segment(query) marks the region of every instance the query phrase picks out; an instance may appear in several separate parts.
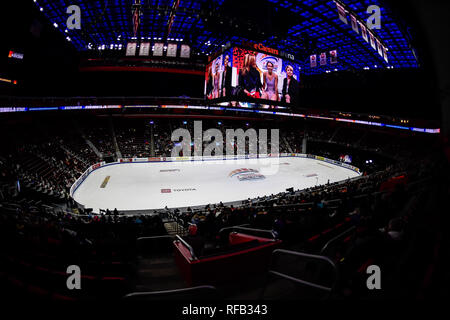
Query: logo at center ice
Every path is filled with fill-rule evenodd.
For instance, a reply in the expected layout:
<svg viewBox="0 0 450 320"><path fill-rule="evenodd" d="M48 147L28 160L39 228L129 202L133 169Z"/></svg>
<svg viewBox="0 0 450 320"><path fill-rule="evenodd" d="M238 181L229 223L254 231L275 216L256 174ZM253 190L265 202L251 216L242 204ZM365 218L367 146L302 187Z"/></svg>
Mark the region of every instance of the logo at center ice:
<svg viewBox="0 0 450 320"><path fill-rule="evenodd" d="M231 172L229 175L230 178L237 177L239 181L256 180L265 179L265 175L260 174L258 170L246 168L240 168L242 169L237 169Z"/></svg>

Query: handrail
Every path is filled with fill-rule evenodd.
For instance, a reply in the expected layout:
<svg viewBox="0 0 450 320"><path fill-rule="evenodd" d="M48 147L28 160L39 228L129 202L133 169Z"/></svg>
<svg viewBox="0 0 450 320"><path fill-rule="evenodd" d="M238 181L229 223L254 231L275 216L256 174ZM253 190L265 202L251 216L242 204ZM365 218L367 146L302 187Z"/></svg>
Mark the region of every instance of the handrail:
<svg viewBox="0 0 450 320"><path fill-rule="evenodd" d="M243 227L241 226L233 226L231 227L227 227L220 229L219 234L226 230L233 230L252 231L265 233L269 233L271 235L271 239L275 241L276 237L272 230L259 229Z"/></svg>
<svg viewBox="0 0 450 320"><path fill-rule="evenodd" d="M282 249L277 249L272 252L272 257L271 262L268 273L278 276L291 281L317 289L328 292L330 294L332 293L337 283L338 277L338 270L334 262L330 259L328 257L316 255ZM288 275L271 269L276 261L279 254L283 254L302 257L314 260L322 261L328 263L332 267L334 275L334 281L331 287L328 287L297 278ZM260 298L262 298L264 294L266 289L266 285L265 285L262 290L260 294ZM267 277L266 279L266 283L267 285Z"/></svg>
<svg viewBox="0 0 450 320"><path fill-rule="evenodd" d="M141 237L137 238L137 240L138 242L144 240L158 239L165 238L175 238L175 236L173 235L163 235L161 236L155 236L145 237Z"/></svg>
<svg viewBox="0 0 450 320"><path fill-rule="evenodd" d="M174 241L180 241L189 251L191 255L191 260L198 260L198 259L195 254L193 248L183 239L178 235L176 235L177 240Z"/></svg>
<svg viewBox="0 0 450 320"><path fill-rule="evenodd" d="M333 291L332 290L332 288L326 287L321 285L315 284L311 282L286 275L276 271L270 270L269 269L269 273L273 274L288 280L301 284L318 289L329 292Z"/></svg>
<svg viewBox="0 0 450 320"><path fill-rule="evenodd" d="M328 247L329 246L334 242L335 242L340 239L345 235L357 229L355 228L357 227L353 226L351 227L340 234L331 239L326 243L322 249L321 248L320 254L323 254Z"/></svg>
<svg viewBox="0 0 450 320"><path fill-rule="evenodd" d="M149 297L161 295L163 296L165 295L169 295L174 293L178 293L193 292L203 290L208 290L217 292L217 288L213 286L207 285L202 285L204 286L200 286L185 288L169 290L158 291L144 292L136 292L125 295L122 299L127 299L137 297Z"/></svg>
<svg viewBox="0 0 450 320"><path fill-rule="evenodd" d="M235 228L236 227L241 227L248 226L251 224L244 224L240 225L233 226L227 227L225 227L219 230L219 234L226 230Z"/></svg>

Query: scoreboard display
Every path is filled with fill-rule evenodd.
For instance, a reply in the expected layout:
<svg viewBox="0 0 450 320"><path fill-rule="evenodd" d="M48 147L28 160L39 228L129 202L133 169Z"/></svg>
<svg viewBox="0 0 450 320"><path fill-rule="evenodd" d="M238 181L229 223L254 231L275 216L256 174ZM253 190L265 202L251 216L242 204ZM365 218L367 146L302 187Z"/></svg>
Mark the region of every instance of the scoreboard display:
<svg viewBox="0 0 450 320"><path fill-rule="evenodd" d="M268 48L261 45L256 45L253 47L234 47L227 49L209 62L206 69L204 94L207 99L212 100L217 99L235 101L243 100L266 101L274 105L281 104L287 104L294 105L298 103L298 97L300 81L300 65L291 59L286 55L281 56L277 50Z"/></svg>

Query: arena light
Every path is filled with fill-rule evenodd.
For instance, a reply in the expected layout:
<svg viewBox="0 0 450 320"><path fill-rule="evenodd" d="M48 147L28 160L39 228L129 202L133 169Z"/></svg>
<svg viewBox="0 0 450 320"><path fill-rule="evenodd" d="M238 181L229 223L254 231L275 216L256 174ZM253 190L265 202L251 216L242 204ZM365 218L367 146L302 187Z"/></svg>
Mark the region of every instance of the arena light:
<svg viewBox="0 0 450 320"><path fill-rule="evenodd" d="M306 117L311 118L318 119L327 120L335 120L334 118L328 117L318 116L310 115Z"/></svg>
<svg viewBox="0 0 450 320"><path fill-rule="evenodd" d="M1 82L12 83L12 80L0 78L0 80Z"/></svg>
<svg viewBox="0 0 450 320"><path fill-rule="evenodd" d="M206 106L189 106L186 108L191 109L197 109L202 110L206 110L209 108Z"/></svg>
<svg viewBox="0 0 450 320"><path fill-rule="evenodd" d="M287 52L299 51L303 43L297 41L299 28L304 31L306 37L321 33L326 39L328 46L342 48L338 69L343 70L350 66L356 69L361 69L368 65L372 66L376 64L380 68L393 65L397 68L417 68L418 64L411 46L405 33L399 26L389 8L384 8L383 15L383 20L389 27L377 31L377 35L382 41L390 44L389 53L389 61L372 54L369 43L364 41L360 42L360 35L356 33L348 33L341 26L337 26L330 18L335 15L335 6L324 6L322 1L317 0L303 1L301 6L306 9L301 14L304 18L299 23L298 27L291 28L286 35L286 41L277 44L277 49ZM131 38L132 22L126 9L129 5L122 1L115 1L116 5L105 5L105 9L97 6L91 6L88 0L79 0L78 3L86 19L86 23L91 23L100 12L105 11L104 19L96 24L98 31L94 34L81 33L71 34L73 46L79 50L84 50L87 42L92 41L96 43L104 41L111 42L112 38L117 38L116 30L122 30L123 39ZM212 33L202 24L198 24L199 18L201 22L204 18L199 7L194 5L192 1L182 1L178 4L184 13L173 21L173 33L168 35L172 41L182 42L185 36L191 34L194 30L199 32L198 41L193 43L193 52L205 52L230 40L225 34ZM65 29L61 27L62 21L68 18L66 12L67 6L64 1L36 1L37 8L43 7L45 16L52 22L58 22L60 32L64 33ZM172 10L165 10L157 6L143 11L141 19L158 28L159 21L169 21ZM359 17L366 15L366 2L357 2L353 0L349 2L355 15ZM309 62L303 61L301 66L304 74L326 73L324 68L311 68ZM283 6L292 13L297 14L301 11L298 6L286 5L286 1L272 0L275 7ZM219 17L217 15L207 16L208 21L216 19L219 26L225 24L226 17ZM246 39L236 35L232 40L238 42ZM152 34L153 40L162 40L156 34ZM265 36L266 32L260 30L260 35ZM156 19L159 14L164 19ZM351 41L345 41L350 35ZM219 7L223 0L218 1ZM234 22L233 26L240 23ZM251 30L256 30L251 25ZM246 30L250 27L246 26Z"/></svg>
<svg viewBox="0 0 450 320"><path fill-rule="evenodd" d="M439 134L441 131L441 129L437 128L439 129L424 129L426 133ZM413 127L412 129L414 129Z"/></svg>
<svg viewBox="0 0 450 320"><path fill-rule="evenodd" d="M57 110L60 108L56 107L32 107L34 108L29 108L28 111L46 111Z"/></svg>
<svg viewBox="0 0 450 320"><path fill-rule="evenodd" d="M357 120L347 119L336 118L335 121L342 122L355 123L356 121Z"/></svg>
<svg viewBox="0 0 450 320"><path fill-rule="evenodd" d="M124 108L159 108L159 106L157 105L132 105L134 106L129 105L128 106L124 106Z"/></svg>
<svg viewBox="0 0 450 320"><path fill-rule="evenodd" d="M9 84L17 85L18 81L17 83L17 80L12 80L0 78L1 83L2 82L11 83Z"/></svg>
<svg viewBox="0 0 450 320"><path fill-rule="evenodd" d="M277 113L273 111L265 111L257 110L255 111L256 113L267 114L276 115Z"/></svg>
<svg viewBox="0 0 450 320"><path fill-rule="evenodd" d="M257 112L258 110L247 109L243 109L231 108L222 107L218 110L232 111L243 112L248 112L252 113L253 112Z"/></svg>
<svg viewBox="0 0 450 320"><path fill-rule="evenodd" d="M408 127L395 125L385 124L384 126L391 128L400 129L406 130L410 130L412 128Z"/></svg>
<svg viewBox="0 0 450 320"><path fill-rule="evenodd" d="M109 105L100 105L96 106L68 106L52 107L30 108L0 108L0 112L32 111L47 110L70 110L87 109L85 110L94 109L108 109L131 108L153 108L184 109L188 108L208 110L234 111L239 112L246 112L266 114L279 116L292 117L310 118L323 120L336 121L381 127L385 127L403 130L406 130L430 134L439 134L442 130L439 128L421 128L401 126L381 123L379 122L372 122L359 120L336 118L326 117L314 115L308 115L291 113L270 111L247 109L242 109L212 106L208 106L164 105L160 106L156 105L150 106L139 105L133 106ZM250 126L247 122L245 126ZM219 125L223 124L219 121ZM0 81L5 80L0 78ZM373 118L376 116L370 116Z"/></svg>

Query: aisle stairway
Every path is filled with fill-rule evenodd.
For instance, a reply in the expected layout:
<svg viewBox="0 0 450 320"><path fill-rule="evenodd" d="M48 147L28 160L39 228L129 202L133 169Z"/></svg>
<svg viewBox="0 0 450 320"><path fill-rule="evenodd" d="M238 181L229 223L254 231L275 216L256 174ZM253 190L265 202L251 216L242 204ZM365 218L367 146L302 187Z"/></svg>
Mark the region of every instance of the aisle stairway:
<svg viewBox="0 0 450 320"><path fill-rule="evenodd" d="M168 255L149 258L142 258L139 260L138 273L139 282L136 286L136 291L151 291L172 290L187 287L183 280L175 263L173 254Z"/></svg>
<svg viewBox="0 0 450 320"><path fill-rule="evenodd" d="M114 128L113 120L111 115L109 115L108 119L108 123L111 136L112 136L113 144L115 149L116 155L118 159L123 157L122 156L121 151L120 151L116 136Z"/></svg>
<svg viewBox="0 0 450 320"><path fill-rule="evenodd" d="M168 235L177 235L177 234L181 236L185 235L187 233L185 228L183 227L177 222L171 221L173 222L168 222L164 223L164 226L167 231Z"/></svg>

